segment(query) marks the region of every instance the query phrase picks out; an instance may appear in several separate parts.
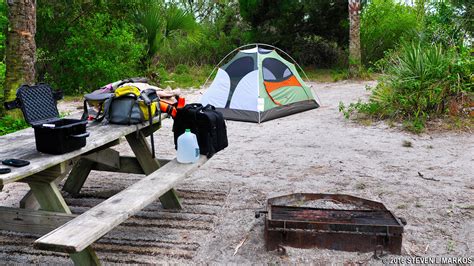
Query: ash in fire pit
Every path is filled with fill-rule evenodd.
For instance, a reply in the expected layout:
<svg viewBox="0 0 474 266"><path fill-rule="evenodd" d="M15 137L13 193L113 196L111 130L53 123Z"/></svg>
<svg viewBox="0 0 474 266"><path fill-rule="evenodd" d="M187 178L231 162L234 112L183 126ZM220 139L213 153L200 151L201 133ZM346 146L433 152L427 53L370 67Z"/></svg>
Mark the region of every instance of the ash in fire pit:
<svg viewBox="0 0 474 266"><path fill-rule="evenodd" d="M320 200L312 200L304 202L300 205L294 207L299 207L314 208L323 209L344 210L369 210L371 209L363 206L359 206L348 203L344 203L333 200L326 199L322 199Z"/></svg>

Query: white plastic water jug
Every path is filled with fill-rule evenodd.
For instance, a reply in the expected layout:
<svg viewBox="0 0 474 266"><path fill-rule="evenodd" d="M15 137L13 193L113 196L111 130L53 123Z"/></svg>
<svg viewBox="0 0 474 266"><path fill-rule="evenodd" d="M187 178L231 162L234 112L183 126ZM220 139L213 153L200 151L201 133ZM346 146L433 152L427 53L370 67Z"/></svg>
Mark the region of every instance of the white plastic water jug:
<svg viewBox="0 0 474 266"><path fill-rule="evenodd" d="M177 144L177 161L180 163L192 163L196 162L199 158L200 151L199 148L196 136L195 134L191 133L190 129L186 129L184 133L178 137Z"/></svg>

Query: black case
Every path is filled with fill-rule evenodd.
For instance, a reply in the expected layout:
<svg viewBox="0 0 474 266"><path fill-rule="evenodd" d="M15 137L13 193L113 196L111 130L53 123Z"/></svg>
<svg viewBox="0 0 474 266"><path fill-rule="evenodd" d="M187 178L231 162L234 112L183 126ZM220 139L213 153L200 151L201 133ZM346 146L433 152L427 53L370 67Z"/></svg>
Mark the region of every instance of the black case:
<svg viewBox="0 0 474 266"><path fill-rule="evenodd" d="M214 106L210 105L203 106L197 103L191 103L193 104L188 104L182 108L178 109L177 114L174 120L173 128L175 148L177 149L177 140L179 136L185 132L185 129L190 129L197 137L198 142L201 154L206 155L209 159L216 153L228 146L227 134L225 121L222 114L220 112L216 111Z"/></svg>
<svg viewBox="0 0 474 266"><path fill-rule="evenodd" d="M53 154L63 154L80 148L86 146L86 138L90 135L86 130L87 121L76 119L60 119L56 99L52 89L48 84L38 84L33 86L23 85L17 90L16 99L17 104L21 109L24 115L26 122L30 124L34 128L36 145L37 150L44 153ZM47 125L55 125L53 127Z"/></svg>

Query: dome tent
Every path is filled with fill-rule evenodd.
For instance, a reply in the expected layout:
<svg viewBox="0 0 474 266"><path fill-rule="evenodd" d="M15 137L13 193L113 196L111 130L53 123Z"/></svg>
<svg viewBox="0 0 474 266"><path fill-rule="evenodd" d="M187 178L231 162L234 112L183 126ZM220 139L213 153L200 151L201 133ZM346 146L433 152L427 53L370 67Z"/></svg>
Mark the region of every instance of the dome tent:
<svg viewBox="0 0 474 266"><path fill-rule="evenodd" d="M214 80L200 100L203 105L209 104L213 105L223 114L226 119L232 120L254 122L258 123L320 107L309 88L300 76L294 64L286 60L278 54L277 50L288 56L284 51L273 46L262 44L250 44L242 47L255 46L254 48L246 49L237 48L222 59L221 63L235 51L239 50L235 56L218 70Z"/></svg>

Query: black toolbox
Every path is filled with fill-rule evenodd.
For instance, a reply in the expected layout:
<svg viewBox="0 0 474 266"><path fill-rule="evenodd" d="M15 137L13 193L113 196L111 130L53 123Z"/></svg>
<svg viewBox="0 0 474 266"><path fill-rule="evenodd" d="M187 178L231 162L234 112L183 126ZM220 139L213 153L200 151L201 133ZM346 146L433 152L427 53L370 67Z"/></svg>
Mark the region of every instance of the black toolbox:
<svg viewBox="0 0 474 266"><path fill-rule="evenodd" d="M37 150L44 153L53 154L63 154L80 148L86 146L86 138L90 135L86 130L87 121L78 119L63 119L59 118L59 113L57 107L57 100L62 98L62 93L58 92L53 93L52 88L46 84L41 83L33 86L23 85L17 90L16 96L16 100L5 104L8 109L21 108L26 121L34 128L36 145Z"/></svg>

